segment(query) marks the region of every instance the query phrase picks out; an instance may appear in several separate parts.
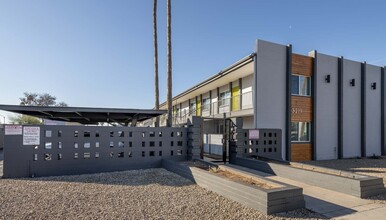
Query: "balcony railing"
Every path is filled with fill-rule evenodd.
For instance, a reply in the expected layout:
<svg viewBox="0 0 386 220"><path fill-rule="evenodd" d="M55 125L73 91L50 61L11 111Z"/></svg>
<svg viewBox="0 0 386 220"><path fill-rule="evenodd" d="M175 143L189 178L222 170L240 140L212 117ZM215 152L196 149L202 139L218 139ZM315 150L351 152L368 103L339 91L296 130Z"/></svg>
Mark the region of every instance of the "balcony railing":
<svg viewBox="0 0 386 220"><path fill-rule="evenodd" d="M233 111L244 110L253 108L252 101L252 92L248 92L237 96L233 96L232 98L223 99L206 105L201 105L201 108L193 108L189 110L184 109L178 113L173 116L173 125L176 126L182 125L187 123L188 119L192 116L196 116L197 112L201 112L201 116L206 117L213 116L219 114L227 113L231 112L231 106ZM166 125L167 114L163 114L165 115L160 116L160 125ZM155 119L151 119L144 124L144 126L149 126L154 123ZM241 107L240 104L240 98L241 100Z"/></svg>

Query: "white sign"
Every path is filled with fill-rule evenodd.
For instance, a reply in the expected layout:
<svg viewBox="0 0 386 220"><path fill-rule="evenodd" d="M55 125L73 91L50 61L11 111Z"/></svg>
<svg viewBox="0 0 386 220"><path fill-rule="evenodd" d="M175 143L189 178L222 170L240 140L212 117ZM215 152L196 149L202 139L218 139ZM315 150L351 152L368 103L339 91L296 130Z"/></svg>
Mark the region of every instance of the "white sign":
<svg viewBox="0 0 386 220"><path fill-rule="evenodd" d="M258 140L259 138L259 130L249 130L249 139L251 139Z"/></svg>
<svg viewBox="0 0 386 220"><path fill-rule="evenodd" d="M22 135L22 126L20 125L6 125L5 128L5 135Z"/></svg>
<svg viewBox="0 0 386 220"><path fill-rule="evenodd" d="M40 145L40 127L24 127L23 130L23 145Z"/></svg>

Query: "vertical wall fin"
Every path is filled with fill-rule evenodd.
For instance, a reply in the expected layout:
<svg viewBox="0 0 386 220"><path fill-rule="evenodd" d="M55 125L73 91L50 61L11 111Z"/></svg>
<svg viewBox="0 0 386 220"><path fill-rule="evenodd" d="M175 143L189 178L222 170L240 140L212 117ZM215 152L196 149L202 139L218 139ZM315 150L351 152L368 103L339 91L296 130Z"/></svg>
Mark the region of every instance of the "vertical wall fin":
<svg viewBox="0 0 386 220"><path fill-rule="evenodd" d="M287 55L286 66L286 94L286 126L285 137L286 155L286 159L287 161L291 161L291 88L292 65L292 46L291 44L287 46L287 52L286 57Z"/></svg>
<svg viewBox="0 0 386 220"><path fill-rule="evenodd" d="M233 111L234 109L233 108L233 104L232 106L233 102L233 93L232 88L233 86L231 81L229 84L230 97L230 101L229 110L230 108L229 112Z"/></svg>
<svg viewBox="0 0 386 220"><path fill-rule="evenodd" d="M219 112L220 104L219 103L220 99L219 101L220 95L220 90L218 86L217 88L217 92L216 90L217 94L217 103L216 110L216 114L217 114L221 113Z"/></svg>
<svg viewBox="0 0 386 220"><path fill-rule="evenodd" d="M385 156L386 152L385 145L385 67L382 67L381 70L381 155Z"/></svg>
<svg viewBox="0 0 386 220"><path fill-rule="evenodd" d="M178 116L179 114L179 120L183 119L182 118L182 102L180 102L179 107L179 111Z"/></svg>
<svg viewBox="0 0 386 220"><path fill-rule="evenodd" d="M366 62L363 62L361 66L361 155L362 157L366 157L366 66L367 66Z"/></svg>
<svg viewBox="0 0 386 220"><path fill-rule="evenodd" d="M344 60L343 56L339 58L338 59L338 159L342 159L343 157L343 80L344 64Z"/></svg>
<svg viewBox="0 0 386 220"><path fill-rule="evenodd" d="M312 116L312 121L311 138L312 148L313 150L312 155L312 159L315 160L317 159L317 145L316 141L317 137L316 137L317 117L317 107L316 103L317 91L317 68L318 54L316 50L314 52L313 67L312 86L311 84L312 92L311 90L312 103L312 107L313 111Z"/></svg>
<svg viewBox="0 0 386 220"><path fill-rule="evenodd" d="M239 110L242 110L242 78L239 78Z"/></svg>
<svg viewBox="0 0 386 220"><path fill-rule="evenodd" d="M252 96L253 100L253 104L254 126L255 130L258 127L257 122L257 93L256 95L257 87L257 60L258 44L258 40L256 43L256 47L254 57L254 74Z"/></svg>
<svg viewBox="0 0 386 220"><path fill-rule="evenodd" d="M202 118L202 113L203 111L202 112L203 107L201 106L203 106L202 99L203 101L202 94L200 94L200 108L199 113L200 111L200 115Z"/></svg>
<svg viewBox="0 0 386 220"><path fill-rule="evenodd" d="M212 111L212 90L210 90L209 93L209 115L214 115Z"/></svg>

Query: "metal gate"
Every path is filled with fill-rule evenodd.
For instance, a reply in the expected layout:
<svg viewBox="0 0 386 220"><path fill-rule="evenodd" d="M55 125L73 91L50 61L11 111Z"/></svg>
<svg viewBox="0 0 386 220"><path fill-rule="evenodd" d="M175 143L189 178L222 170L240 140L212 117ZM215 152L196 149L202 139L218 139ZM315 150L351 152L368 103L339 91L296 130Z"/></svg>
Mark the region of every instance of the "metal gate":
<svg viewBox="0 0 386 220"><path fill-rule="evenodd" d="M230 149L231 145L230 142L234 140L235 125L231 119L227 118L203 118L203 135L202 157L208 158L213 161L224 162L224 163L229 162L230 154Z"/></svg>

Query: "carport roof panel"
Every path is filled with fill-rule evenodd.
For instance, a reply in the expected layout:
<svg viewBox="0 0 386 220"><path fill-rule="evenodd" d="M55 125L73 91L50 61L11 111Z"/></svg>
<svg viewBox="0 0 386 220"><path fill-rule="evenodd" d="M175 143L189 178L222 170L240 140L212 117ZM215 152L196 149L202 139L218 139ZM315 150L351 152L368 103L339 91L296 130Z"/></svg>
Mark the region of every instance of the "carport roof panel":
<svg viewBox="0 0 386 220"><path fill-rule="evenodd" d="M138 109L108 108L101 108L79 107L57 107L35 106L6 105L0 105L0 110L2 110L41 118L59 121L74 122L85 124L95 124L99 122L107 122L128 123L135 119L138 121L142 121L165 114L168 111L164 110Z"/></svg>

